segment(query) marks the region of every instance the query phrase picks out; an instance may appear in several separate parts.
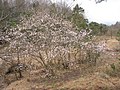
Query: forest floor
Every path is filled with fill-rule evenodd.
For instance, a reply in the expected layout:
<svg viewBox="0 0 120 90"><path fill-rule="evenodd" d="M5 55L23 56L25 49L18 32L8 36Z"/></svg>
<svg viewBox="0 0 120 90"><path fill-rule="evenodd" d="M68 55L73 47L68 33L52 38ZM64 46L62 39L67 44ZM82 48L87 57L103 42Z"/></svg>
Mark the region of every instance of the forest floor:
<svg viewBox="0 0 120 90"><path fill-rule="evenodd" d="M102 41L106 40L106 43L107 47L111 50L106 51L101 57L101 61L96 63L98 64L97 65L93 67L88 68L83 70L79 69L80 68L73 70L66 70L60 71L58 77L46 78L42 78L40 72L42 71L38 70L35 70L30 72L30 74L25 74L24 78L21 79L13 82L11 83L5 88L2 90L120 90L120 74L117 75L116 73L120 73L120 71L118 72L113 71L110 65L114 63L115 64L117 64L119 62L118 58L120 57L120 53L116 50L118 48L119 44L119 43L115 38L115 37L112 38L108 37L97 37L97 39L96 40L101 42Z"/></svg>

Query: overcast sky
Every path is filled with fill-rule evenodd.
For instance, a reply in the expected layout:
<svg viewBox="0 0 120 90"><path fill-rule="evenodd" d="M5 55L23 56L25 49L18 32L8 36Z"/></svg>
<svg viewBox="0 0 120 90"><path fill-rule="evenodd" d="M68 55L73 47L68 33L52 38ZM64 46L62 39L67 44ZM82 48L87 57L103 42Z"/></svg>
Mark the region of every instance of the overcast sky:
<svg viewBox="0 0 120 90"><path fill-rule="evenodd" d="M77 3L82 6L85 10L85 14L86 16L89 20L90 21L96 21L94 22L109 24L109 25L112 24L117 23L115 22L120 21L120 0L107 0L107 2L105 2L105 1L98 4L96 4L94 0L75 0L74 4L78 4ZM65 0L67 2L67 3L72 4L73 4L73 0ZM55 0L58 1L60 0ZM62 0L63 2L64 0Z"/></svg>

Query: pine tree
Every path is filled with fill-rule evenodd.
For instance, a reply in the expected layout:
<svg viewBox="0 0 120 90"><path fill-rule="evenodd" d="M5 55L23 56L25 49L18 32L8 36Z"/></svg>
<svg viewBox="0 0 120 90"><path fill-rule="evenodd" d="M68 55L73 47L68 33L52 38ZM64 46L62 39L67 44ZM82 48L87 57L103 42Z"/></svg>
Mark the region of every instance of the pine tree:
<svg viewBox="0 0 120 90"><path fill-rule="evenodd" d="M81 29L85 29L87 26L87 21L84 17L84 10L81 6L80 8L78 4L73 8L72 19L73 24L75 24L81 31Z"/></svg>

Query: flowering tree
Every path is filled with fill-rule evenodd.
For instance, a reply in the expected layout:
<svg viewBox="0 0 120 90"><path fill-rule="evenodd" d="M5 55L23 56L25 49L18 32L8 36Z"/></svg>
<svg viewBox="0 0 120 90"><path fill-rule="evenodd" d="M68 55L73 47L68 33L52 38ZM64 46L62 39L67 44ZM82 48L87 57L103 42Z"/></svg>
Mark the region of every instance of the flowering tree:
<svg viewBox="0 0 120 90"><path fill-rule="evenodd" d="M54 13L52 16L48 8L44 8L44 10L38 9L33 7L29 12L31 13L29 16L29 13L24 13L20 15L20 22L14 26L15 25L13 25L8 28L6 28L9 33L5 34L4 39L9 42L9 46L3 49L3 53L0 54L0 55L8 60L6 57L10 58L9 61L11 64L16 63L17 65L22 63L23 61L23 57L28 60L28 58L34 62L36 61L39 65L41 67L45 69L45 71L49 73L48 76L55 75L55 70L58 69L69 69L77 66L81 66L81 64L87 64L92 66L96 65L96 63L101 53L104 49L104 47L100 47L100 43L93 43L91 40L93 36L91 36L92 29L81 29L76 26L73 26L73 23L72 23L68 20L61 17L62 16L57 16L58 13ZM19 72L19 73L21 77L21 72Z"/></svg>

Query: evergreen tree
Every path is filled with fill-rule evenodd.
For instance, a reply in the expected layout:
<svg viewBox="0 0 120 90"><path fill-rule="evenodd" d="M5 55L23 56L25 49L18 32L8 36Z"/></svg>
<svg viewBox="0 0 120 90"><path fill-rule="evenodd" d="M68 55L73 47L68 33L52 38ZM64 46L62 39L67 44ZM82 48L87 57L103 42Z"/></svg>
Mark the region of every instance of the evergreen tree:
<svg viewBox="0 0 120 90"><path fill-rule="evenodd" d="M87 21L84 17L84 10L81 6L80 8L78 4L73 8L72 19L71 17L73 24L74 24L80 29L78 30L85 29L87 26Z"/></svg>
<svg viewBox="0 0 120 90"><path fill-rule="evenodd" d="M104 35L107 31L107 26L104 24L100 24L96 22L93 22L89 23L89 28L93 30L92 33L94 35Z"/></svg>

